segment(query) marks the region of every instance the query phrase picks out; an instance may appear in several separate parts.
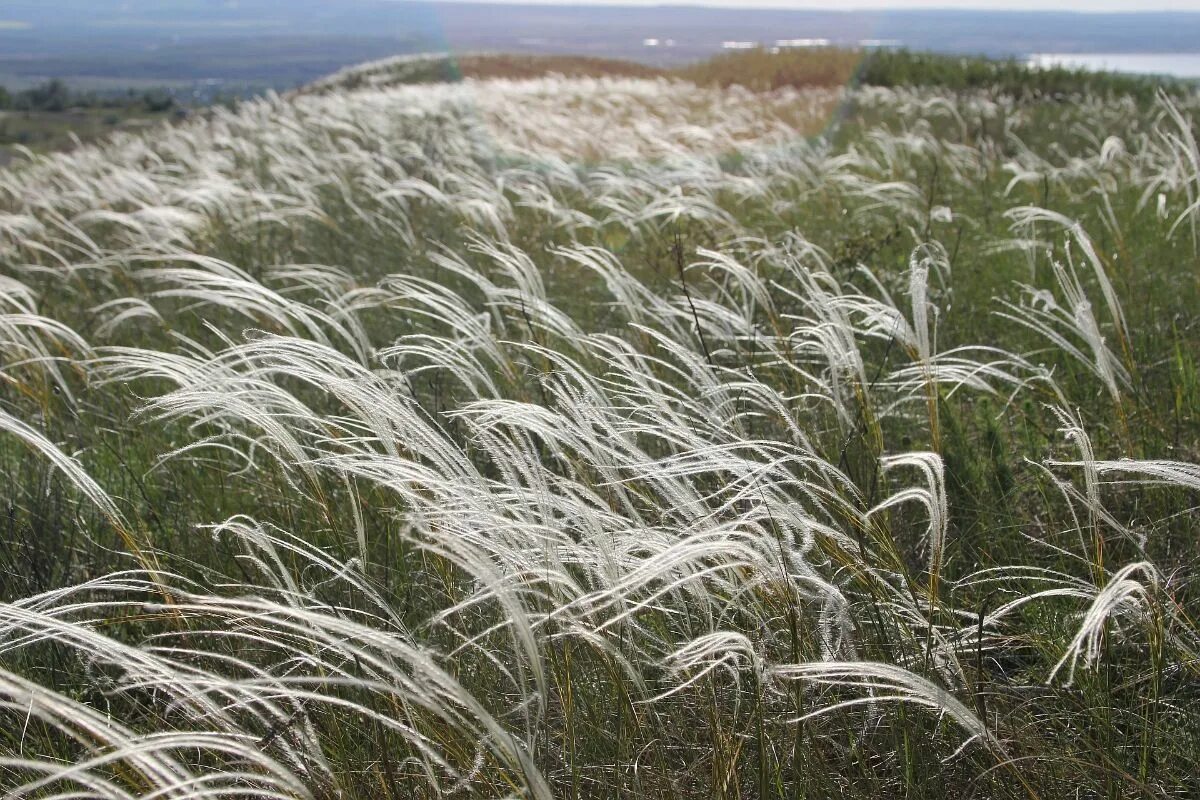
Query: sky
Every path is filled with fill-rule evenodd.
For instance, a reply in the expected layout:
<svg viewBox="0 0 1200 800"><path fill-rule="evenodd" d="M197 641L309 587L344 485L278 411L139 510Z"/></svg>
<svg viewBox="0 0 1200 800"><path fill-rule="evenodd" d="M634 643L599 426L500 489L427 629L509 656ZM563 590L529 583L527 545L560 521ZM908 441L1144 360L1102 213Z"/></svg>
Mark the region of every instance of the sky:
<svg viewBox="0 0 1200 800"><path fill-rule="evenodd" d="M1088 12L1128 12L1169 11L1200 12L1200 0L831 0L824 2L817 0L585 0L579 3L568 0L484 0L488 2L516 2L552 5L627 5L650 6L672 5L747 8L850 10L865 9L945 9L1075 11ZM456 0L442 0L449 3Z"/></svg>

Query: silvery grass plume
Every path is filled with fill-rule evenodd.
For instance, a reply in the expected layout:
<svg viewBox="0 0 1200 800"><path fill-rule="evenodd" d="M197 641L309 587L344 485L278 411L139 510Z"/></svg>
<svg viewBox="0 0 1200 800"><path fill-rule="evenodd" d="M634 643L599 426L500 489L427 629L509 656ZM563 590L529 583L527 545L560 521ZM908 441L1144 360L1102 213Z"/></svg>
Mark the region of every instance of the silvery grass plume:
<svg viewBox="0 0 1200 800"><path fill-rule="evenodd" d="M999 755L1003 756L1003 748L990 733L986 725L960 701L940 686L893 664L852 661L779 666L773 670L773 678L782 681L808 681L842 689L861 689L866 691L866 696L823 706L810 713L810 717L831 713L846 706L886 702L904 702L929 707L945 714L968 735L963 747L975 740L997 749Z"/></svg>
<svg viewBox="0 0 1200 800"><path fill-rule="evenodd" d="M149 694L181 730L175 735L140 737L124 726L108 724L94 742L94 760L72 767L17 760L18 769L44 772L43 785L98 784L111 766L125 761L143 772L148 784L171 796L193 796L208 783L216 794L270 793L285 796L335 789L339 779L331 770L312 720L325 708L359 716L363 725L408 744L411 763L431 786L447 788L472 779L478 749L492 752L536 798L550 795L521 746L426 652L412 643L399 620L384 606L359 611L328 604L319 597L346 589L371 605L381 600L357 576L355 563L338 563L300 541L246 519L232 519L212 529L245 549L243 560L259 582L242 586L233 581L211 594L171 576L157 575L153 585L136 573L117 576L0 607L0 650L12 654L51 639L77 650L111 698ZM130 647L93 631L90 626L128 614L171 622L142 647ZM227 770L205 766L199 774L146 771L177 749L192 759L199 748L229 762ZM164 582L172 583L167 604L154 599ZM46 697L20 711L49 709L54 702ZM427 719L441 719L446 728L435 734ZM34 793L38 786L21 787L16 797ZM59 722L52 729L69 736L69 728ZM130 781L133 776L117 771L115 781ZM253 664L237 654L257 653ZM16 699L21 688L4 687ZM120 796L131 796L136 780Z"/></svg>
<svg viewBox="0 0 1200 800"><path fill-rule="evenodd" d="M32 291L16 280L6 279L0 286L0 353L4 357L0 369L0 381L13 387L23 394L39 398L44 407L51 392L60 393L71 402L75 402L72 386L73 381L68 378L75 361L92 355L91 346L76 332L60 321L38 314Z"/></svg>
<svg viewBox="0 0 1200 800"><path fill-rule="evenodd" d="M1200 246L1197 216L1200 212L1200 147L1197 143L1188 109L1181 109L1179 104L1163 92L1158 98L1162 116L1154 127L1154 133L1158 141L1159 149L1151 151L1156 158L1159 168L1151 173L1141 202L1162 189L1175 193L1182 189L1185 197L1186 207L1177 216L1170 229L1171 236L1186 220L1189 225L1194 250Z"/></svg>
<svg viewBox="0 0 1200 800"><path fill-rule="evenodd" d="M15 437L36 453L45 458L52 464L90 501L95 505L114 526L120 529L128 530L128 525L113 499L93 480L74 458L64 452L46 437L25 423L0 409L0 431Z"/></svg>
<svg viewBox="0 0 1200 800"><path fill-rule="evenodd" d="M1063 306L1054 292L1029 286L1022 287L1030 300L1020 305L1001 300L1006 310L996 313L1042 335L1054 346L1053 351L1068 355L1086 367L1098 378L1116 406L1120 407L1123 391L1130 386L1131 377L1122 360L1109 346L1091 302L1076 270L1068 245L1066 264L1052 259L1051 265L1058 289L1065 301ZM1041 209L1015 209L1009 212L1020 220L1017 224L1028 225L1040 220L1050 220L1069 228L1075 241L1080 244L1092 265L1106 302L1110 318L1122 351L1127 355L1130 351L1123 311L1101 262L1089 240L1076 223Z"/></svg>

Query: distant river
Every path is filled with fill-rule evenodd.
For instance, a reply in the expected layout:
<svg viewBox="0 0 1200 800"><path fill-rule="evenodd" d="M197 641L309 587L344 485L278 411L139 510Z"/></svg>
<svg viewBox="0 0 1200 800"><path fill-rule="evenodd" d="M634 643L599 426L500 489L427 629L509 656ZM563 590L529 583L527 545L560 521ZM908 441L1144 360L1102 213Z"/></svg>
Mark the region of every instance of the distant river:
<svg viewBox="0 0 1200 800"><path fill-rule="evenodd" d="M1062 66L1100 71L1108 71L1141 74L1168 75L1183 78L1200 78L1200 53L1126 53L1118 54L1096 53L1081 53L1077 54L1033 54L1028 59L1029 66L1042 67Z"/></svg>

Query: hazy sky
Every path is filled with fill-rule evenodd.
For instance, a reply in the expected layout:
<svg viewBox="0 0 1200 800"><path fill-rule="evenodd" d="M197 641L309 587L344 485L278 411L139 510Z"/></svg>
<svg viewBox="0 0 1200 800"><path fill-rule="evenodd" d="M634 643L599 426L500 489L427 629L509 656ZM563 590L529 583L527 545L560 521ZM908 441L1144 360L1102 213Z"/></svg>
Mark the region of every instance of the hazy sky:
<svg viewBox="0 0 1200 800"><path fill-rule="evenodd" d="M878 9L952 8L990 10L1058 10L1099 12L1130 11L1200 11L1200 0L829 0L825 3L818 0L585 0L581 2L566 0L487 0L491 2L523 2L553 5L588 5L592 4L653 6L660 5L699 5L724 7L791 8L837 10Z"/></svg>

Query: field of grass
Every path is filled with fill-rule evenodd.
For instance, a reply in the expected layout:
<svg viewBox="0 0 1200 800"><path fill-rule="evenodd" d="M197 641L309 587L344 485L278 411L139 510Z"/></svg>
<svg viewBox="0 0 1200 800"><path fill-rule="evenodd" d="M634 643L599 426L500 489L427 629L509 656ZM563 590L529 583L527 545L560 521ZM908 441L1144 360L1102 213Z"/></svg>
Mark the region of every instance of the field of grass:
<svg viewBox="0 0 1200 800"><path fill-rule="evenodd" d="M151 112L143 110L115 109L70 109L61 111L0 111L0 166L20 157L22 147L34 153L44 153L71 149L81 143L96 143L116 132L128 132L147 127L154 128L172 119L176 112Z"/></svg>
<svg viewBox="0 0 1200 800"><path fill-rule="evenodd" d="M625 60L587 56L486 53L449 56L401 56L341 70L291 94L355 90L405 84L500 79L520 80L550 77L678 79L704 86L741 87L761 92L787 88L840 88L850 85L939 88L987 92L1015 98L1053 98L1080 91L1096 94L1117 94L1147 103L1162 89L1178 96L1191 90L1190 83L1060 68L1033 70L1015 62L890 50L868 52L830 48L800 49L774 53L763 50L741 51L671 70ZM52 84L40 83L10 94L0 83L0 167L21 156L24 150L42 153L72 149L81 143L96 143L114 132L150 127L187 114L174 98L192 93L187 84L167 87L143 79L140 90L117 83L98 83L103 91L64 90L58 109L20 107L21 94L43 91ZM189 110L202 110L206 103L232 104L266 90L234 85L218 92Z"/></svg>
<svg viewBox="0 0 1200 800"><path fill-rule="evenodd" d="M1139 76L1064 67L1032 68L1019 61L957 56L887 48L865 50L819 47L811 48L738 50L677 68L660 68L617 59L554 55L471 54L461 55L406 55L346 68L306 87L310 92L427 82L443 82L467 79L562 77L629 77L678 79L704 86L741 87L756 91L857 86L940 88L957 92L970 91L1016 100L1053 99L1060 101L1075 94L1118 95L1151 103L1161 90L1175 96L1185 96L1193 90L1196 82L1166 77Z"/></svg>
<svg viewBox="0 0 1200 800"><path fill-rule="evenodd" d="M161 86L137 92L131 88L106 93L86 92L71 88L63 81L51 80L13 93L0 84L0 167L22 154L66 150L84 143L101 141L115 132L155 126L186 114L171 94Z"/></svg>
<svg viewBox="0 0 1200 800"><path fill-rule="evenodd" d="M0 173L0 786L6 798L888 798L1187 798L1200 794L1200 538L1200 149L1194 136L1200 97L1084 83L1031 93L997 85L861 85L662 74L545 76L516 59L500 77L414 85L427 66L397 61L346 72L306 92L260 100L65 153L37 156Z"/></svg>

